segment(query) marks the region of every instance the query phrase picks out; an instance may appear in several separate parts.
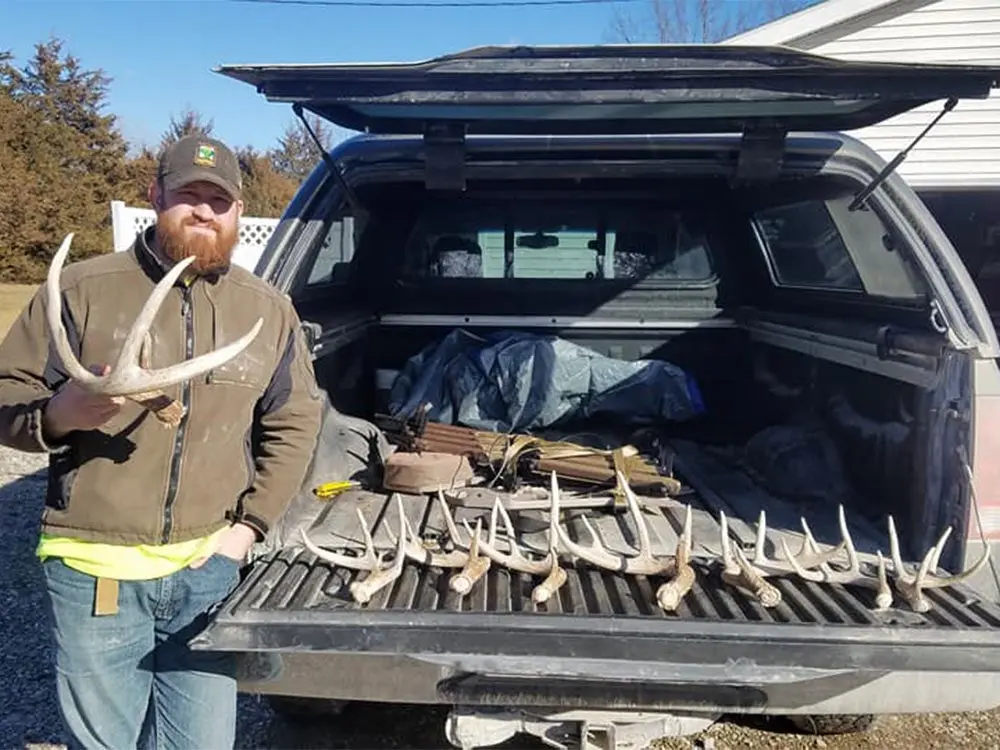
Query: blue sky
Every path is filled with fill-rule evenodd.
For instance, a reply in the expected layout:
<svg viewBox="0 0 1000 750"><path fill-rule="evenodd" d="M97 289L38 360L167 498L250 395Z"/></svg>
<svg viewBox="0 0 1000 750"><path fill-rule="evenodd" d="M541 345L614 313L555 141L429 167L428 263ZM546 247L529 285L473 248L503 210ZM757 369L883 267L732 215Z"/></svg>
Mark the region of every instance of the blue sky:
<svg viewBox="0 0 1000 750"><path fill-rule="evenodd" d="M226 63L382 61L417 60L484 44L539 44L598 43L607 41L616 9L642 13L643 0L572 6L484 8L371 8L287 5L209 0L0 0L0 49L10 49L22 65L36 43L55 35L66 42L66 50L78 57L86 69L102 68L112 79L108 109L119 116L121 128L130 141L156 143L172 116L190 107L213 119L217 136L233 144L270 148L293 117L289 105L270 104L251 87L213 72L213 67Z"/></svg>

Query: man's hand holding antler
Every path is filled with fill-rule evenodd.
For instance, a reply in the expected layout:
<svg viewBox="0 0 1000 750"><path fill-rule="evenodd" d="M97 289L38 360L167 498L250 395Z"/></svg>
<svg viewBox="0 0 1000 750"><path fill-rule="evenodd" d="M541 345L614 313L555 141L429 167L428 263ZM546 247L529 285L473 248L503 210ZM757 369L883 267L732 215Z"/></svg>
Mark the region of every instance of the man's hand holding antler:
<svg viewBox="0 0 1000 750"><path fill-rule="evenodd" d="M45 437L58 440L72 431L92 429L99 427L118 414L124 401L123 397L112 397L91 393L76 381L71 379L61 386L48 402L44 410L43 425ZM97 375L106 375L110 370L110 366L91 366L90 371Z"/></svg>

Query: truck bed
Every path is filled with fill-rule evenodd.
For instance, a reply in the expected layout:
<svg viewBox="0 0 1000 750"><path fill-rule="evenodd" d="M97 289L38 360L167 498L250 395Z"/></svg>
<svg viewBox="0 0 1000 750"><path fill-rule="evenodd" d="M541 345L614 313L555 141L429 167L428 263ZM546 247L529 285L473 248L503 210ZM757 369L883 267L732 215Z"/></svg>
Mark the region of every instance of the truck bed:
<svg viewBox="0 0 1000 750"><path fill-rule="evenodd" d="M531 600L532 578L494 565L466 596L449 589L450 572L407 562L400 578L363 606L352 601L347 587L360 573L335 567L302 548L285 548L259 561L195 643L200 648L294 652L368 652L388 654L494 654L508 660L545 658L551 671L577 673L580 660L604 664L597 673L607 677L610 662L647 663L649 679L657 679L654 664L717 664L751 657L755 667L834 669L993 671L1000 669L1000 608L961 586L927 591L933 609L918 615L897 599L893 609L877 613L872 607L874 592L867 589L814 583L791 576L768 580L781 590L782 602L770 610L722 581L712 564L719 551L718 510L727 514L731 533L750 550L760 509L766 509L770 544L782 533L798 531L803 514L821 544L839 542L835 508L803 509L766 493L736 467L694 443L676 441L675 473L692 491L663 509L663 517L651 523L655 549L672 554L687 502L692 505L696 583L675 613L659 609L654 594L660 580L567 565L568 580L549 602L538 605ZM398 523L383 494L356 491L333 500L308 533L320 547L362 549L355 510L360 506L372 523L377 548L391 549L386 523ZM851 535L862 558L889 547L886 534L872 524L848 514ZM443 532L444 524L434 502L423 497L405 497L406 512L416 530ZM630 550L630 527L623 515L595 525L609 549ZM568 522L570 533L580 538L575 522Z"/></svg>

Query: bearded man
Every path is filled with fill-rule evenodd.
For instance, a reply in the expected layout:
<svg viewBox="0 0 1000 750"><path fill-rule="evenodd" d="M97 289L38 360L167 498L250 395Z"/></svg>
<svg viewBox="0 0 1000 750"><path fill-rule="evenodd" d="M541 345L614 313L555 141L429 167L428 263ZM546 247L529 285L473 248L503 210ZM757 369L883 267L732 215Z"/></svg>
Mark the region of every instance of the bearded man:
<svg viewBox="0 0 1000 750"><path fill-rule="evenodd" d="M61 278L63 322L76 357L93 371L105 373L155 284L177 260L195 258L165 299L143 348L144 367L162 368L218 348L246 333L260 316L264 326L246 350L219 368L164 390L187 410L177 427L166 426L136 401L92 395L68 376L47 337L44 287L35 295L0 346L0 442L23 451L48 452L50 465L38 551L47 592L56 648L56 678L59 707L74 742L81 747L122 749L153 742L157 748L226 748L234 745L236 698L235 669L232 656L190 650L186 643L203 628L212 608L234 590L254 540L262 540L304 480L319 429L321 404L299 320L288 299L249 272L230 264L242 211L240 167L234 154L219 140L196 136L183 138L164 153L148 195L157 215L156 224L138 235L128 252L106 254L69 265Z"/></svg>

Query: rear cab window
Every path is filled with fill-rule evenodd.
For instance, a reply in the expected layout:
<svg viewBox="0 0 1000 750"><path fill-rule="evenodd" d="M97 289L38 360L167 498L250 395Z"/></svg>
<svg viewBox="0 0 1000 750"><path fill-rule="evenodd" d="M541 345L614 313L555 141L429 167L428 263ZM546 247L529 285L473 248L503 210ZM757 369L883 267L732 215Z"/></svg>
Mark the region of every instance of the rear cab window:
<svg viewBox="0 0 1000 750"><path fill-rule="evenodd" d="M704 232L691 217L671 209L613 210L603 213L558 203L533 211L522 211L510 216L501 207L486 205L471 210L434 213L419 220L406 247L403 277L411 280L431 278L484 279L620 280L707 281L714 277L712 255Z"/></svg>

